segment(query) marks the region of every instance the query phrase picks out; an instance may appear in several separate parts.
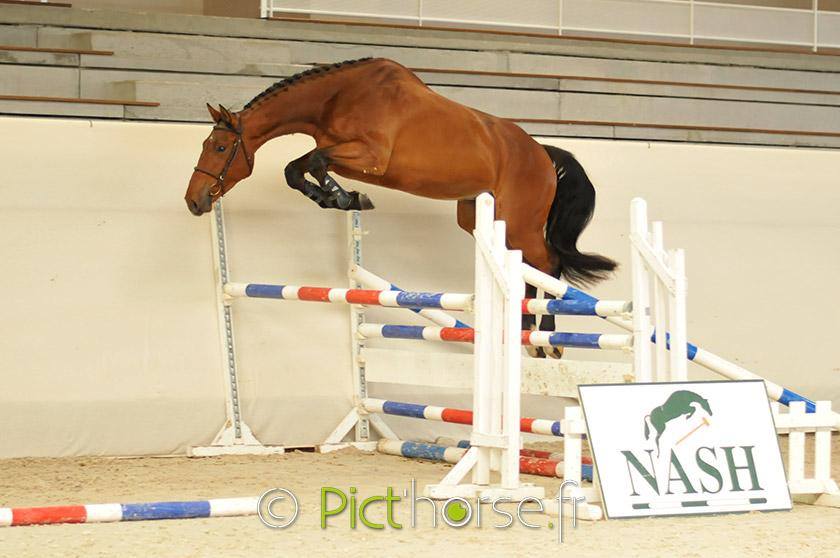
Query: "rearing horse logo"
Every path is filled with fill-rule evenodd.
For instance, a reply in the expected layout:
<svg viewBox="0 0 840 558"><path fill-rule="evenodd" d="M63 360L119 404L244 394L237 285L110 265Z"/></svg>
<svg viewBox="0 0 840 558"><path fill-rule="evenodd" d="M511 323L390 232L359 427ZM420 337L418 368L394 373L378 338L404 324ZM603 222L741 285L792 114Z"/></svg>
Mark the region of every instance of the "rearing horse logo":
<svg viewBox="0 0 840 558"><path fill-rule="evenodd" d="M645 416L645 425L644 430L645 438L649 440L651 436L650 426L656 431L655 441L658 453L659 449L659 441L669 422L683 415L687 418L691 418L698 409L702 408L708 415L712 415L712 411L707 400L692 391L680 390L672 393L663 404L653 409L650 414Z"/></svg>

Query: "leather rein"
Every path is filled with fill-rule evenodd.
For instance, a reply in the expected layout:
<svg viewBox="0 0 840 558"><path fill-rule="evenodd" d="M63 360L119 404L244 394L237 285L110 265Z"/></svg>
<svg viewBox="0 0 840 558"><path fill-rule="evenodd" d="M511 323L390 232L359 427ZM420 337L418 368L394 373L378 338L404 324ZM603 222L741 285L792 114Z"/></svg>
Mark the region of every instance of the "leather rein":
<svg viewBox="0 0 840 558"><path fill-rule="evenodd" d="M236 135L231 152L220 173L216 174L195 165L194 171L202 173L209 176L215 180L208 193L213 197L217 196L222 197L228 190L225 186L225 178L237 155L240 147L248 165L249 171L253 171L253 162L247 151L242 135L242 128L224 127L215 126L213 130L225 131L232 132Z"/></svg>

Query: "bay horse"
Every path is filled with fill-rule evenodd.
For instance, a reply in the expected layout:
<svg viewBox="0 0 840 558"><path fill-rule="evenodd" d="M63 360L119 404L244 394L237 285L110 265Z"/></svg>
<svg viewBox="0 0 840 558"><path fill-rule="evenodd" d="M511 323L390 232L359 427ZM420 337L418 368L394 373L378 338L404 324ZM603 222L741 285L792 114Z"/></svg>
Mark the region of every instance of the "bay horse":
<svg viewBox="0 0 840 558"><path fill-rule="evenodd" d="M457 201L457 225L471 234L474 228L475 197L485 191L495 195L496 217L507 222L507 242L512 249L522 249L524 261L544 272L578 285L594 283L607 277L617 267L614 261L604 256L579 252L576 241L594 214L595 190L584 170L570 152L538 143L513 122L462 105L433 92L412 71L389 59L367 58L316 67L280 81L255 97L239 113L206 105L215 123L192 174L185 197L188 208L195 216L211 211L212 204L253 171L255 152L270 139L298 132L313 137L318 147L287 164L285 171L286 182L322 207L349 210L373 209L372 201L364 194L344 190L329 173L428 198ZM544 316L540 328L554 330L553 316ZM523 318L523 328L533 328L534 316Z"/></svg>

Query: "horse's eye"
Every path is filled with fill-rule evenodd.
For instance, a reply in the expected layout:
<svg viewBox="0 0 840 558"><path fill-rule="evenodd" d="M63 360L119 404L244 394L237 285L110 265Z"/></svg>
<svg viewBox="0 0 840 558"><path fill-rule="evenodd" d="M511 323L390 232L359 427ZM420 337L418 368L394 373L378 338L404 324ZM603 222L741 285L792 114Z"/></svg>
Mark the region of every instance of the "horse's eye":
<svg viewBox="0 0 840 558"><path fill-rule="evenodd" d="M226 148L225 146L221 145L216 148L218 152L224 152Z"/></svg>

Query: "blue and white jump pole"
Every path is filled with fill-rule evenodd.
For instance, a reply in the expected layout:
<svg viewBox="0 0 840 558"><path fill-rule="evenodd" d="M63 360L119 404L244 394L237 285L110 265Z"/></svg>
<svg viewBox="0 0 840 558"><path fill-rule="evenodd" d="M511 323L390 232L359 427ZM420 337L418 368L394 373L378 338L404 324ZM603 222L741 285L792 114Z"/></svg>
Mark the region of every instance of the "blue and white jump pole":
<svg viewBox="0 0 840 558"><path fill-rule="evenodd" d="M350 278L367 289L402 291L402 289L355 263L351 268L349 272ZM468 328L472 327L441 310L425 308L422 309L416 308L411 310L441 327L447 327Z"/></svg>

